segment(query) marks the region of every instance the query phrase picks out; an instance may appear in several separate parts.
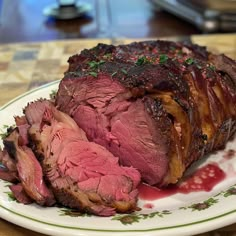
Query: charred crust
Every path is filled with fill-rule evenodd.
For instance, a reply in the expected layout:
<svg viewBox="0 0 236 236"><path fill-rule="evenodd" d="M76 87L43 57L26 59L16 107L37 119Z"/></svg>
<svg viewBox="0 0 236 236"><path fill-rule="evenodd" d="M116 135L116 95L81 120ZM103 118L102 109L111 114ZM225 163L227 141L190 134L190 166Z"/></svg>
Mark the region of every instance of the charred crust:
<svg viewBox="0 0 236 236"><path fill-rule="evenodd" d="M184 111L188 114L190 111L189 112L190 108L190 104L189 101L186 100L180 97L176 96L174 96L173 99L175 102L179 104Z"/></svg>
<svg viewBox="0 0 236 236"><path fill-rule="evenodd" d="M3 141L4 147L5 147L7 151L11 158L15 159L16 155L16 149L14 141L11 141L6 139L4 140Z"/></svg>
<svg viewBox="0 0 236 236"><path fill-rule="evenodd" d="M159 120L162 117L167 115L164 110L163 107L162 103L160 99L152 99L148 97L146 97L142 100L144 100L146 107L148 113L152 115L152 116L155 120Z"/></svg>
<svg viewBox="0 0 236 236"><path fill-rule="evenodd" d="M164 108L161 100L160 99L156 99L146 96L143 99L143 101L145 105L146 110L157 123L157 127L156 127L161 133L163 137L163 140L166 140L166 142L168 141L168 137L170 137L171 128L173 124L172 125L172 120L171 120L169 115Z"/></svg>
<svg viewBox="0 0 236 236"><path fill-rule="evenodd" d="M150 93L157 90L166 91L172 91L177 94L179 94L186 99L189 95L189 88L186 82L182 79L183 73L181 69L183 62L183 58L184 52L181 54L178 53L186 47L194 58L195 63L189 67L189 71L193 68L199 70L199 68L205 68L209 78L215 78L215 71L207 69L209 66L206 60L208 56L208 53L205 48L196 45L181 43L177 43L166 41L148 41L144 42L135 42L128 45L120 45L116 47L112 45L99 44L95 47L89 50L87 49L82 51L80 55L74 55L69 60L69 69L64 78L82 77L89 76L92 72L93 75L106 74L112 77L112 79L116 80L126 87L131 89L136 87L135 91L141 90L141 94ZM140 66L136 66L137 59L142 55L148 57L148 63ZM169 57L165 64L159 64L158 59L160 54L165 54ZM98 63L102 61L96 69L90 68L88 63L93 61Z"/></svg>
<svg viewBox="0 0 236 236"><path fill-rule="evenodd" d="M16 143L14 142L18 142L18 137L16 140L15 136L18 135L19 132L17 126L16 128L12 127L11 126L8 130L8 134L6 138L3 141L4 146L6 149L11 158L15 159L16 155L16 145L15 147Z"/></svg>
<svg viewBox="0 0 236 236"><path fill-rule="evenodd" d="M18 132L18 128L17 128L13 126L9 126L11 127L7 128L7 136L11 135L9 134L11 133L16 129Z"/></svg>

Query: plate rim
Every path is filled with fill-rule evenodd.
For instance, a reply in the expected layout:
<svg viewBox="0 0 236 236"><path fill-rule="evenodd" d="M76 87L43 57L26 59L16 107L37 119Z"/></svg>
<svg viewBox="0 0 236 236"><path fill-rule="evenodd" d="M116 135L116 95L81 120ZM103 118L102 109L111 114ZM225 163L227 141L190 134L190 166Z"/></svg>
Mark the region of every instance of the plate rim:
<svg viewBox="0 0 236 236"><path fill-rule="evenodd" d="M60 80L57 80L50 82L35 88L29 90L19 95L12 99L11 99L6 103L1 106L0 107L0 111L2 111L15 102L20 99L40 90L51 86L60 82Z"/></svg>
<svg viewBox="0 0 236 236"><path fill-rule="evenodd" d="M225 216L228 216L236 213L236 208L233 210L217 215L213 217L207 218L189 223L168 226L155 228L143 229L128 229L124 230L116 229L113 230L109 229L97 229L85 228L73 226L62 225L50 223L44 222L46 221L39 220L29 216L24 215L6 207L4 207L0 202L0 207L10 213L22 218L32 221L49 226L54 226L52 227L67 229L76 230L80 230L98 232L111 232L115 233L124 232L128 233L131 232L143 232L160 231L185 227L189 227L193 225L198 225L203 224L207 222L212 222Z"/></svg>

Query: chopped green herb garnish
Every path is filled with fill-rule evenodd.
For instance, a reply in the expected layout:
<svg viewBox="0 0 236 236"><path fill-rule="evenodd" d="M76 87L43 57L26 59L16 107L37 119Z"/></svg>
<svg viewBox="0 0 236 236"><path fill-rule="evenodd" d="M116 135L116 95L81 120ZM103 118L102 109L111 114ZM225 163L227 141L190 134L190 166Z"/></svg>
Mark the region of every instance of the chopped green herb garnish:
<svg viewBox="0 0 236 236"><path fill-rule="evenodd" d="M49 95L50 99L55 99L57 92L57 90L52 90L50 94Z"/></svg>
<svg viewBox="0 0 236 236"><path fill-rule="evenodd" d="M196 65L198 69L202 69L202 66L198 64L196 64Z"/></svg>
<svg viewBox="0 0 236 236"><path fill-rule="evenodd" d="M94 77L97 77L97 73L95 72L89 72L89 76L90 75Z"/></svg>
<svg viewBox="0 0 236 236"><path fill-rule="evenodd" d="M0 133L0 135L1 139L5 139L8 135L8 132L4 132L6 133Z"/></svg>
<svg viewBox="0 0 236 236"><path fill-rule="evenodd" d="M117 74L117 70L116 72L113 72L111 76L113 77L114 76Z"/></svg>
<svg viewBox="0 0 236 236"><path fill-rule="evenodd" d="M139 65L143 65L149 62L147 58L145 57L147 56L141 56L143 57L139 57L135 64L141 66Z"/></svg>
<svg viewBox="0 0 236 236"><path fill-rule="evenodd" d="M100 65L106 62L102 60L98 62L94 61L92 61L88 62L89 65L91 69L97 69L99 66Z"/></svg>
<svg viewBox="0 0 236 236"><path fill-rule="evenodd" d="M0 130L0 135L1 139L5 139L9 134L9 132L8 132L10 128L12 127L8 125L3 125L3 126ZM13 126L12 126L13 129L15 127Z"/></svg>
<svg viewBox="0 0 236 236"><path fill-rule="evenodd" d="M189 65L193 64L194 63L194 59L193 58L189 58L184 61Z"/></svg>
<svg viewBox="0 0 236 236"><path fill-rule="evenodd" d="M16 199L13 193L11 192L3 192L6 193L8 196L9 201L16 201Z"/></svg>
<svg viewBox="0 0 236 236"><path fill-rule="evenodd" d="M213 71L215 71L215 66L214 65L210 65L209 68Z"/></svg>
<svg viewBox="0 0 236 236"><path fill-rule="evenodd" d="M159 62L162 64L166 62L168 60L168 56L165 54L161 54L159 58Z"/></svg>
<svg viewBox="0 0 236 236"><path fill-rule="evenodd" d="M121 69L121 71L125 74L127 74L127 71L125 69Z"/></svg>
<svg viewBox="0 0 236 236"><path fill-rule="evenodd" d="M97 62L95 61L90 61L92 62L88 62L88 63L90 67L91 68L95 68L97 66Z"/></svg>

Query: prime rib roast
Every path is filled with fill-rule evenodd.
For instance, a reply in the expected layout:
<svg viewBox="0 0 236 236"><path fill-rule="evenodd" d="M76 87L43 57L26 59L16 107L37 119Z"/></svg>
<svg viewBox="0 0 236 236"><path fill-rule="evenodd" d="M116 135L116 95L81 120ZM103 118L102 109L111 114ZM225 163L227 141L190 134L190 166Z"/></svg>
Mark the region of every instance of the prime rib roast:
<svg viewBox="0 0 236 236"><path fill-rule="evenodd" d="M2 152L2 161L4 165L9 171L8 176L13 177L6 179L16 183L10 187L17 200L26 204L32 202L32 200L41 205L50 206L57 202L67 207L78 209L82 211L98 215L105 216L113 215L116 212L125 212L135 210L138 192L137 187L140 181L140 173L132 167L123 167L118 164L118 157L116 157L105 148L93 142L88 141L86 135L82 129L80 129L73 119L66 114L56 109L54 105L49 100L40 100L29 103L24 110L25 116L15 118L17 127L10 131L8 136L4 140L4 148Z"/></svg>
<svg viewBox="0 0 236 236"><path fill-rule="evenodd" d="M234 137L236 129L236 62L224 55L214 55L202 47L192 44L163 41L146 41L117 46L100 44L91 49L85 49L80 53L69 58L69 67L60 83L55 100L40 99L29 103L23 110L24 115L15 117L16 128L11 127L3 141L4 146L0 153L0 178L12 182L10 189L19 202L27 204L34 202L44 206L51 206L58 204L93 214L103 216L113 215L117 212L128 212L137 210L138 186L141 181L147 184L162 187L178 182L192 163L211 152L223 148L228 140Z"/></svg>
<svg viewBox="0 0 236 236"><path fill-rule="evenodd" d="M118 157L122 165L135 167L141 174L143 181L149 184L162 186L177 182L191 163L209 152L222 148L229 139L234 135L236 128L236 62L223 55L215 55L207 52L205 48L196 45L161 41L147 41L118 46L100 44L89 50L85 50L80 53L69 58L69 68L60 84L56 99L56 106L62 111L70 115L85 132L89 140L101 145Z"/></svg>

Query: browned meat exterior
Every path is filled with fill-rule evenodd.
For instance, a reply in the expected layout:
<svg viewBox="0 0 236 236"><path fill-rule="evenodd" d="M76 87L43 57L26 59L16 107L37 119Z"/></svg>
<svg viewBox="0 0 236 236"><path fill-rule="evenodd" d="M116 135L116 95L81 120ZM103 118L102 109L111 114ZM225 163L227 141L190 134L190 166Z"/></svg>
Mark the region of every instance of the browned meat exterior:
<svg viewBox="0 0 236 236"><path fill-rule="evenodd" d="M33 201L28 195L25 191L24 188L21 183L20 183L13 185L9 186L9 187L17 201L24 204L31 204Z"/></svg>
<svg viewBox="0 0 236 236"><path fill-rule="evenodd" d="M6 181L11 182L13 183L18 181L18 176L17 169L16 165L15 160L12 159L6 149L4 148L2 151L0 148L0 179L2 179Z"/></svg>
<svg viewBox="0 0 236 236"><path fill-rule="evenodd" d="M100 44L91 49L82 51L79 55L75 55L69 58L69 68L60 84L56 99L56 105L62 111L70 115L85 132L89 140L102 145L119 158L122 165L136 167L140 172L143 180L151 185L156 184L161 186L177 182L182 176L189 165L211 151L223 148L228 140L234 135L236 128L236 62L223 55L213 55L204 48L196 45L163 41L148 41L116 46Z"/></svg>
<svg viewBox="0 0 236 236"><path fill-rule="evenodd" d="M24 193L17 188L12 187L13 192L18 200L27 198L22 195L28 195L28 199L32 199L36 202L41 205L52 206L55 202L54 196L51 191L46 185L43 177L43 173L42 168L40 164L36 158L33 152L29 147L20 145L20 135L17 129L14 129L3 141L5 148L10 155L14 158L20 182ZM22 203L26 203L24 199Z"/></svg>

